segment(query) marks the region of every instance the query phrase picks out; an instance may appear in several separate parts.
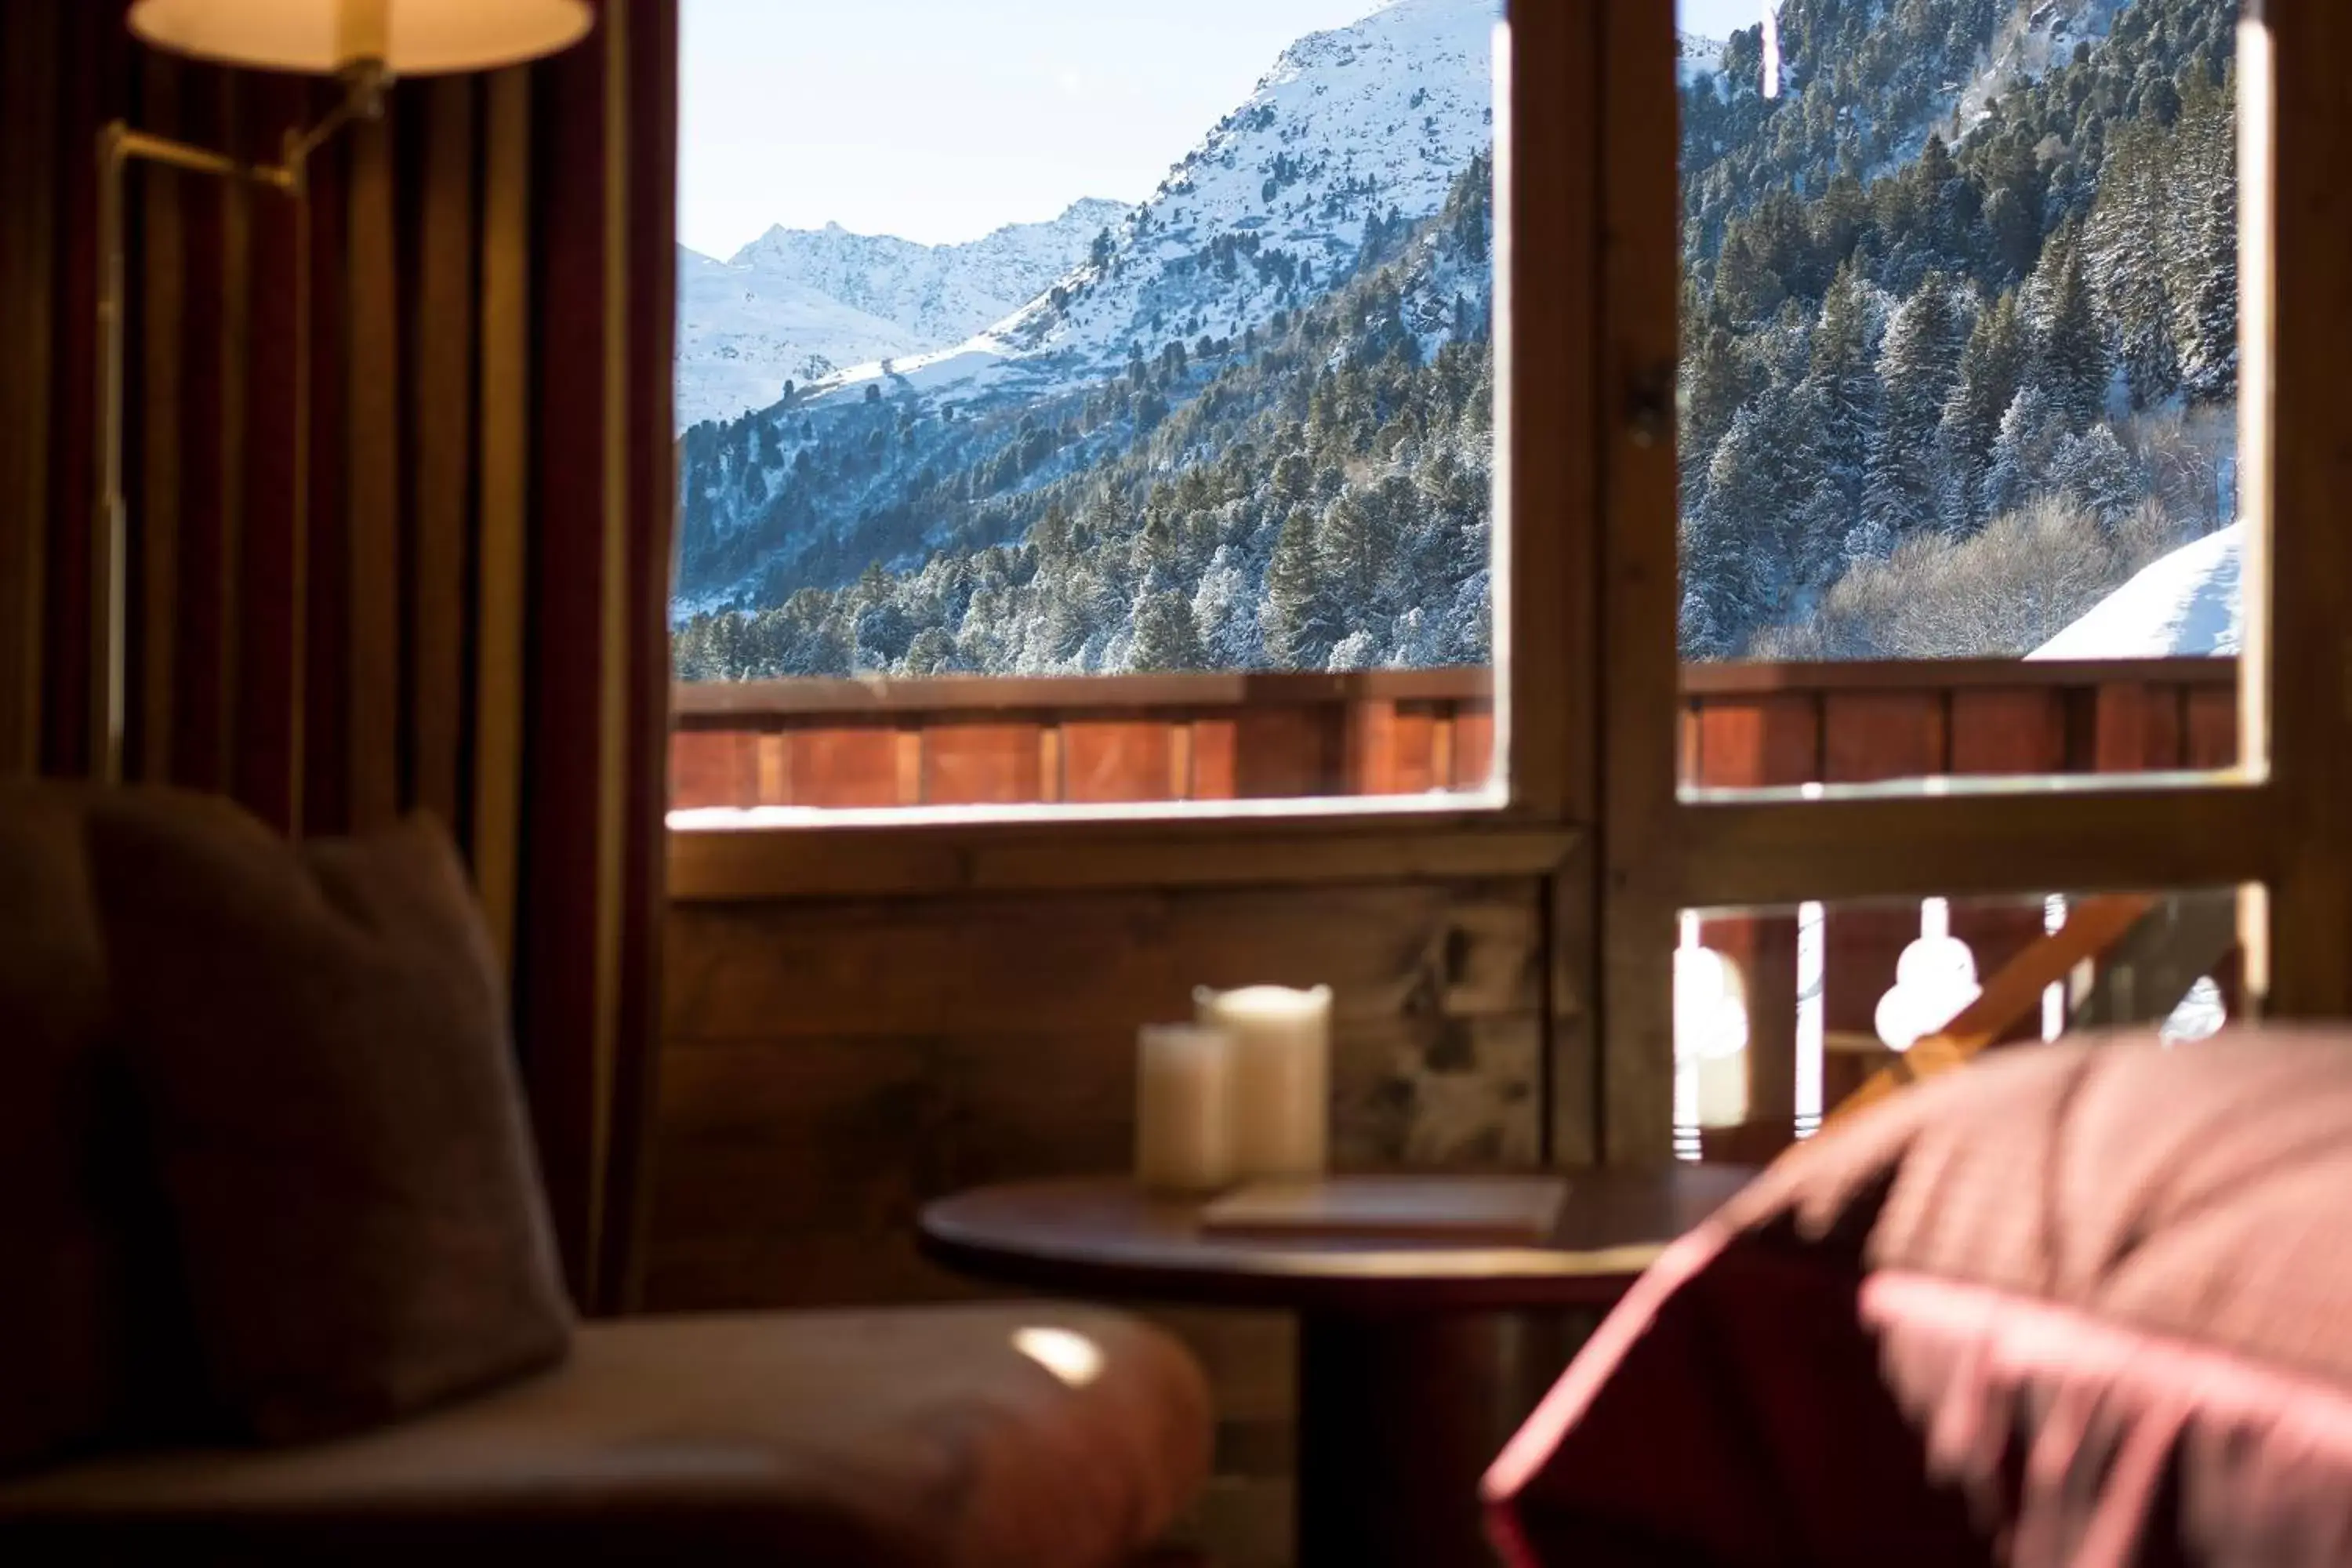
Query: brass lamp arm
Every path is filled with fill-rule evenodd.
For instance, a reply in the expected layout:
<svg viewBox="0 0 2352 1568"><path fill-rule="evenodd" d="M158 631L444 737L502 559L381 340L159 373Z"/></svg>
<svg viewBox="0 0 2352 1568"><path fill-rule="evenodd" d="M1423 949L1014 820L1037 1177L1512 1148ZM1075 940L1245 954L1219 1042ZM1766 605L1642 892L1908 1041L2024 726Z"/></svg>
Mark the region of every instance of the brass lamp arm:
<svg viewBox="0 0 2352 1568"><path fill-rule="evenodd" d="M96 504L90 536L90 773L102 783L120 783L127 723L128 525L122 480L125 257L124 187L129 164L142 161L272 190L299 202L307 195L307 162L321 146L353 121L380 120L390 76L382 61L362 59L340 72L344 95L333 110L310 129L287 132L279 163L257 163L112 122L100 131L98 148L100 170L98 317L100 363L94 460ZM297 321L307 314L308 257L298 258L298 279L305 296ZM298 444L307 447L307 406L298 408Z"/></svg>

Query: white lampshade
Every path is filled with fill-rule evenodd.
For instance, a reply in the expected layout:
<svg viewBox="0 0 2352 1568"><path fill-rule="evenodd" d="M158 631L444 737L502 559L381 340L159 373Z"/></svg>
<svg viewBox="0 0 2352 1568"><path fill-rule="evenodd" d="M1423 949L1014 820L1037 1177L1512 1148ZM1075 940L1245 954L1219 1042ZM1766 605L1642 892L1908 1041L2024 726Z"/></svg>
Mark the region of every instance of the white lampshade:
<svg viewBox="0 0 2352 1568"><path fill-rule="evenodd" d="M360 61L377 61L393 76L418 76L487 69L520 63L563 49L585 36L593 20L586 0L135 0L128 22L134 34L152 47L222 64L329 76Z"/></svg>

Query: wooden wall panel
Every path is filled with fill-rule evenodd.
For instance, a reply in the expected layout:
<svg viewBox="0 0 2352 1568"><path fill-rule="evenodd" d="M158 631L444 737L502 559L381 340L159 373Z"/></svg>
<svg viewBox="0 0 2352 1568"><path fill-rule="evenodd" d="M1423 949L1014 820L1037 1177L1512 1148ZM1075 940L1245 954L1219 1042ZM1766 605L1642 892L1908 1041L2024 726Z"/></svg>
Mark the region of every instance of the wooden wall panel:
<svg viewBox="0 0 2352 1568"><path fill-rule="evenodd" d="M883 730L797 731L790 736L791 805L831 808L888 806L899 804L896 733Z"/></svg>
<svg viewBox="0 0 2352 1568"><path fill-rule="evenodd" d="M1191 780L1176 777L1179 727L1161 721L1069 721L1060 727L1065 798L1071 803L1136 802L1185 798Z"/></svg>
<svg viewBox="0 0 2352 1568"><path fill-rule="evenodd" d="M921 803L930 805L1009 805L1038 802L1043 795L1039 728L1036 724L949 724L927 730L921 736L922 756Z"/></svg>
<svg viewBox="0 0 2352 1568"><path fill-rule="evenodd" d="M2102 685L2096 692L2094 772L2111 773L2177 769L2182 765L2183 749L2182 697L2178 688L2120 682Z"/></svg>
<svg viewBox="0 0 2352 1568"><path fill-rule="evenodd" d="M1244 708L1234 720L1234 795L1240 798L1288 798L1345 793L1344 740L1338 714L1300 708Z"/></svg>
<svg viewBox="0 0 2352 1568"><path fill-rule="evenodd" d="M1791 785L1818 781L1822 773L1822 715L1816 700L1806 695L1769 695L1706 700L1699 706L1696 717L1694 765L1687 776L1691 782L1711 788L1752 788Z"/></svg>
<svg viewBox="0 0 2352 1568"><path fill-rule="evenodd" d="M746 808L761 803L762 782L760 773L760 754L767 737L737 731L680 731L672 741L672 786L674 805L680 809Z"/></svg>
<svg viewBox="0 0 2352 1568"><path fill-rule="evenodd" d="M1132 1148L1133 1031L1142 1022L1186 1016L1194 984L1332 983L1338 992L1334 1137L1338 1159L1353 1165L1528 1166L1540 1155L1540 888L1533 882L1318 890L1032 897L677 909L670 926L668 1044L662 1070L649 1300L671 1308L902 1299L932 1288L914 1255L913 1214L925 1199L976 1182L1121 1168Z"/></svg>

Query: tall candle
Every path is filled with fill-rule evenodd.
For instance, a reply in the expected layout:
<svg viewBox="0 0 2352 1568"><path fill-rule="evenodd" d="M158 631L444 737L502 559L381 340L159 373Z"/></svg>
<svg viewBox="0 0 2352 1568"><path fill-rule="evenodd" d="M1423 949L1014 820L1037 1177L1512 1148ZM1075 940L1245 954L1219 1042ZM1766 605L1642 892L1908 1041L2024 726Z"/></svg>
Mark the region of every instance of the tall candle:
<svg viewBox="0 0 2352 1568"><path fill-rule="evenodd" d="M1233 1096L1234 1042L1225 1030L1192 1026L1147 1026L1138 1037L1137 1175L1146 1190L1176 1194L1213 1192L1230 1184L1235 1173Z"/></svg>
<svg viewBox="0 0 2352 1568"><path fill-rule="evenodd" d="M1200 1022L1227 1030L1234 1039L1234 1111L1237 1174L1245 1178L1302 1178L1322 1174L1328 1163L1331 992L1327 986L1306 992L1277 987L1255 987L1222 993L1203 989L1195 994Z"/></svg>

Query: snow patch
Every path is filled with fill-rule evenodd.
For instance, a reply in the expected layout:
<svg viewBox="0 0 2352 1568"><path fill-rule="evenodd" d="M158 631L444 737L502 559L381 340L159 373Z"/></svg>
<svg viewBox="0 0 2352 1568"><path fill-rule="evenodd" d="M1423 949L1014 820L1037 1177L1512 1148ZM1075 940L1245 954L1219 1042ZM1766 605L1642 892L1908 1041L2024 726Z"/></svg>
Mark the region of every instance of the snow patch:
<svg viewBox="0 0 2352 1568"><path fill-rule="evenodd" d="M2239 655L2243 637L2242 559L2246 526L2242 522L2226 526L2155 562L2029 658L2037 660L2103 660Z"/></svg>

